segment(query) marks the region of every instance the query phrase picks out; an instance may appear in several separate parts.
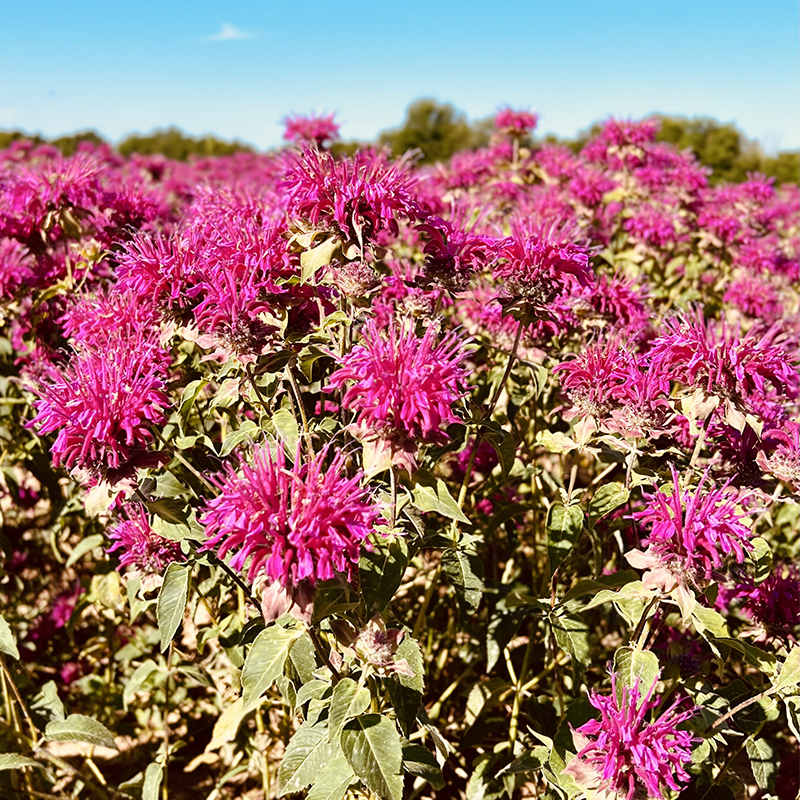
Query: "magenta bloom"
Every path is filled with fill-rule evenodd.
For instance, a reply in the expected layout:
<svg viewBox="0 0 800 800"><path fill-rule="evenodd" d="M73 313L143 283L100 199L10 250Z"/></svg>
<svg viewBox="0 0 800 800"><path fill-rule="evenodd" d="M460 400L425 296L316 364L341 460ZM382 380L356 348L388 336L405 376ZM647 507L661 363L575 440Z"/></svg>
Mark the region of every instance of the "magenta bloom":
<svg viewBox="0 0 800 800"><path fill-rule="evenodd" d="M494 123L496 129L508 135L515 137L521 137L527 135L537 126L538 120L538 116L534 113L527 111L515 111L510 108L506 108L499 111L495 117Z"/></svg>
<svg viewBox="0 0 800 800"><path fill-rule="evenodd" d="M155 532L152 528L144 508L140 505L127 508L128 518L115 525L108 534L113 545L106 549L108 553L117 552L120 564L144 575L162 575L169 563L184 560L179 542L164 538Z"/></svg>
<svg viewBox="0 0 800 800"><path fill-rule="evenodd" d="M200 520L209 536L204 549L215 549L221 558L232 552L231 567L240 571L250 558L247 575L251 582L262 579L291 591L303 583L313 588L318 581L330 580L338 573L352 580L360 557L361 546L380 512L362 485L360 472L349 478L344 476L346 457L340 450L327 464L327 447L306 465L298 459L293 467L287 466L283 448L278 446L273 450L266 444L254 448L251 464L241 459L238 472L229 463L219 483L220 495L211 501Z"/></svg>
<svg viewBox="0 0 800 800"><path fill-rule="evenodd" d="M584 788L603 792L605 797L630 800L642 800L646 797L662 799L665 786L679 793L683 787L680 782L688 782L690 778L683 766L690 761L693 743L698 740L691 732L680 730L678 726L692 717L696 709L679 710L684 700L676 699L668 709L652 722L646 721L646 715L659 705L659 701L651 698L656 682L641 697L638 678L633 687L623 687L620 696L617 687L617 675L611 673L612 690L610 695L602 696L593 691L589 692L589 702L601 713L600 720L591 720L573 731L573 740L579 751L565 769Z"/></svg>
<svg viewBox="0 0 800 800"><path fill-rule="evenodd" d="M34 403L39 415L30 423L42 434L59 431L52 449L54 463L95 473L131 468L141 462L148 444L153 440L151 425L160 425L164 420L164 410L169 404L164 388L161 368L154 359L152 349L140 338L101 351L92 349L80 350L66 366L46 365L34 390L39 397Z"/></svg>
<svg viewBox="0 0 800 800"><path fill-rule="evenodd" d="M644 553L637 550L626 553L626 558L634 567L649 570L644 579L645 585L671 592L676 587L686 592L691 585L701 590L712 580L712 570L721 570L727 558L741 564L745 558L745 552L752 549L750 542L753 533L741 520L747 515L738 512L735 505L740 495L726 492L728 483L719 488L703 491L708 475L707 471L694 491L681 489L676 471L672 467L673 493L669 495L659 490L650 499L644 510L633 514L633 518L651 526L651 534L642 541L648 547Z"/></svg>
<svg viewBox="0 0 800 800"><path fill-rule="evenodd" d="M385 336L374 318L366 324L363 333L364 343L356 347L342 359L340 368L330 377L330 386L337 389L349 384L342 398L342 406L358 412L357 424L352 430L357 437L374 448L374 452L365 454L365 461L372 461L371 454L377 458L373 469L367 467L368 472L374 474L393 463L412 471L416 468L415 457L418 442L445 444L447 440L442 428L457 420L452 407L466 390L466 375L462 364L464 357L464 343L451 331L437 345L435 327L429 327L422 338L418 337L409 323L398 324L392 319Z"/></svg>
<svg viewBox="0 0 800 800"><path fill-rule="evenodd" d="M397 236L399 218L416 219L421 211L411 192L415 179L398 164L390 164L384 155L359 150L351 159L336 160L329 154L311 149L305 151L294 167L286 175L285 186L289 199L289 218L303 220L342 236L345 241L359 245L373 240L381 231Z"/></svg>
<svg viewBox="0 0 800 800"><path fill-rule="evenodd" d="M538 309L545 309L556 297L576 291L592 282L593 276L586 249L569 241L555 230L543 230L529 235L519 223L512 227L512 235L500 244L498 255L501 262L493 271L494 278L502 283L512 297L524 300Z"/></svg>
<svg viewBox="0 0 800 800"><path fill-rule="evenodd" d="M334 120L334 113L326 116L311 115L307 117L299 116L287 117L284 121L285 129L283 139L289 141L301 146L313 144L322 149L325 142L336 140L339 135L339 126Z"/></svg>

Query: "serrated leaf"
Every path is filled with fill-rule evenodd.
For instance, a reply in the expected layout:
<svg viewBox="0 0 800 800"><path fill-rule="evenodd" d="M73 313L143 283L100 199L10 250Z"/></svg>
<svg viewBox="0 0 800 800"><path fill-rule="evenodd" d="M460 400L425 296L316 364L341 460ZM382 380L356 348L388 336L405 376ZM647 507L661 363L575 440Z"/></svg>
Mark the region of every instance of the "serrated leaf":
<svg viewBox="0 0 800 800"><path fill-rule="evenodd" d="M8 655L19 661L19 653L15 639L8 624L0 613L0 651Z"/></svg>
<svg viewBox="0 0 800 800"><path fill-rule="evenodd" d="M322 725L315 726L305 722L297 730L287 746L279 771L279 796L301 791L314 782L323 774L327 765L338 752L338 746L328 741L327 728Z"/></svg>
<svg viewBox="0 0 800 800"><path fill-rule="evenodd" d="M650 651L645 651L629 647L622 647L617 650L614 657L614 669L624 686L632 687L638 682L640 695L643 697L660 675L660 666L657 656Z"/></svg>
<svg viewBox="0 0 800 800"><path fill-rule="evenodd" d="M296 691L295 698L295 705L303 705L311 699L321 699L325 693L331 691L331 683L321 680L313 679L304 684ZM351 679L342 679L346 681Z"/></svg>
<svg viewBox="0 0 800 800"><path fill-rule="evenodd" d="M584 514L579 506L571 506L567 507L560 503L556 503L551 506L548 516L547 525L548 553L551 575L570 553L582 530Z"/></svg>
<svg viewBox="0 0 800 800"><path fill-rule="evenodd" d="M750 760L751 766L756 783L761 789L770 792L774 791L778 766L776 754L769 742L764 739L755 739L749 738L744 745Z"/></svg>
<svg viewBox="0 0 800 800"><path fill-rule="evenodd" d="M156 613L160 637L160 646L162 652L166 651L171 643L182 620L186 606L191 575L191 565L175 562L168 565L158 597Z"/></svg>
<svg viewBox="0 0 800 800"><path fill-rule="evenodd" d="M312 680L314 676L314 672L317 668L317 658L313 643L309 635L305 631L290 644L289 657L291 664L304 684Z"/></svg>
<svg viewBox="0 0 800 800"><path fill-rule="evenodd" d="M589 525L594 526L597 521L611 513L628 500L630 494L623 484L615 482L602 485L596 492L589 503L588 514Z"/></svg>
<svg viewBox="0 0 800 800"><path fill-rule="evenodd" d="M94 534L82 540L75 547L66 561L65 568L69 568L78 561L81 557L85 555L95 548L102 546L105 540L102 534Z"/></svg>
<svg viewBox="0 0 800 800"><path fill-rule="evenodd" d="M306 283L312 280L317 271L324 266L328 265L337 249L340 247L340 240L336 237L331 237L312 248L301 253L300 257L301 269L301 283Z"/></svg>
<svg viewBox="0 0 800 800"><path fill-rule="evenodd" d="M160 796L160 790L163 779L163 767L156 762L149 764L144 774L144 779L142 789L142 800L159 800Z"/></svg>
<svg viewBox="0 0 800 800"><path fill-rule="evenodd" d="M342 678L334 688L330 706L328 735L329 741L337 741L340 733L346 721L363 713L369 707L371 698L369 690L349 678Z"/></svg>
<svg viewBox="0 0 800 800"><path fill-rule="evenodd" d="M482 570L482 563L473 549L464 547L462 548L451 548L443 552L441 556L441 564L442 570L456 591L460 604L470 611L475 611L480 604L483 591Z"/></svg>
<svg viewBox="0 0 800 800"><path fill-rule="evenodd" d="M0 754L0 771L30 767L37 767L44 770L43 765L31 758L17 754L9 753L4 754Z"/></svg>
<svg viewBox="0 0 800 800"><path fill-rule="evenodd" d="M51 679L31 699L28 706L31 715L37 727L43 730L50 721L60 721L66 719L66 713L62 702L58 695L56 684Z"/></svg>
<svg viewBox="0 0 800 800"><path fill-rule="evenodd" d="M49 741L75 741L88 743L97 746L103 746L113 749L117 749L112 735L101 723L94 719L80 714L70 714L65 720L54 720L47 724L45 731L45 738Z"/></svg>
<svg viewBox="0 0 800 800"><path fill-rule="evenodd" d="M389 604L401 582L408 564L408 546L404 538L398 537L391 540L383 540L379 537L372 552L366 551L362 554L359 565L361 591L367 606L367 617L383 613Z"/></svg>
<svg viewBox="0 0 800 800"><path fill-rule="evenodd" d="M402 747L403 770L415 776L423 778L435 789L442 789L445 785L442 770L432 753L420 744L404 743Z"/></svg>
<svg viewBox="0 0 800 800"><path fill-rule="evenodd" d="M451 495L443 479L429 480L419 471L414 477L416 484L411 491L412 505L423 512L435 512L449 518L469 525L469 520L465 515Z"/></svg>
<svg viewBox="0 0 800 800"><path fill-rule="evenodd" d="M609 602L619 602L634 599L643 599L648 601L658 593L653 590L645 589L641 581L635 580L627 584L617 591L606 589L600 590L591 601L583 607L583 610L588 610Z"/></svg>
<svg viewBox="0 0 800 800"><path fill-rule="evenodd" d="M255 708L261 695L274 683L278 676L282 674L291 643L303 633L302 629L290 630L274 624L261 632L252 644L244 663L241 680L242 684L244 704L246 713Z"/></svg>
<svg viewBox="0 0 800 800"><path fill-rule="evenodd" d="M402 749L399 734L393 722L377 713L357 717L346 724L341 733L342 749L355 774L382 800L402 800L403 789L402 766Z"/></svg>
<svg viewBox="0 0 800 800"><path fill-rule="evenodd" d="M774 690L777 692L787 688L797 686L800 682L800 645L795 645L788 655L774 684Z"/></svg>
<svg viewBox="0 0 800 800"><path fill-rule="evenodd" d="M510 774L522 773L540 770L549 762L550 750L547 746L541 745L522 755L498 772L498 778L507 773Z"/></svg>
<svg viewBox="0 0 800 800"><path fill-rule="evenodd" d="M700 634L707 632L711 635L717 638L723 638L729 636L729 632L725 618L713 609L707 608L696 603L692 612L692 617L696 628Z"/></svg>
<svg viewBox="0 0 800 800"><path fill-rule="evenodd" d="M352 769L344 756L339 756L330 762L308 792L305 800L342 800L347 792L348 787L357 780Z"/></svg>

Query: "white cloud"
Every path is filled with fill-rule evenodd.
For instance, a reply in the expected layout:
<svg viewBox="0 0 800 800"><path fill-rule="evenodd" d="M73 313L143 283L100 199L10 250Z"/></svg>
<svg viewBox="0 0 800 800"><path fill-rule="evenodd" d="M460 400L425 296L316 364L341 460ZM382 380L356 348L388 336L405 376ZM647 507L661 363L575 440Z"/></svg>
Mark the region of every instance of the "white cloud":
<svg viewBox="0 0 800 800"><path fill-rule="evenodd" d="M239 28L229 23L223 23L217 33L211 36L205 38L209 41L229 41L244 40L256 38L254 34Z"/></svg>

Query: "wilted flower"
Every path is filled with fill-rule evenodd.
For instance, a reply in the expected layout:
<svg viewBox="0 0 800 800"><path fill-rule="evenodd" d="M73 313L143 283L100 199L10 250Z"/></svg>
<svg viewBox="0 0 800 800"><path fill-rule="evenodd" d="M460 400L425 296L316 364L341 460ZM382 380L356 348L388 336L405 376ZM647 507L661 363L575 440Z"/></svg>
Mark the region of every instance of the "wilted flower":
<svg viewBox="0 0 800 800"><path fill-rule="evenodd" d="M250 465L240 458L239 472L228 463L219 481L220 495L210 501L200 520L207 532L206 549L215 549L220 558L232 552L230 566L240 571L250 558L247 575L250 582L268 581L275 587L269 595L275 617L288 608L277 608L279 594L288 601L301 595L307 605L317 582L334 578L338 572L351 580L357 568L361 547L380 511L361 486L361 472L349 478L344 477L345 455L339 450L328 463L328 447L306 464L298 458L292 468L288 467L283 449L265 444L254 448Z"/></svg>
<svg viewBox="0 0 800 800"><path fill-rule="evenodd" d="M644 510L633 514L633 518L651 526L651 533L641 542L648 547L644 552L635 549L625 555L633 567L648 570L643 580L645 587L658 588L666 592L677 590L677 599L686 617L686 609L690 607L691 586L701 590L712 580L712 571L722 569L726 558L742 564L746 551L752 550L752 532L741 520L748 515L737 511L738 493L727 493L727 483L720 488L703 491L708 475L707 471L694 491L681 489L676 470L672 466L673 490L671 495L659 490L649 500Z"/></svg>
<svg viewBox="0 0 800 800"><path fill-rule="evenodd" d="M663 800L665 786L679 793L690 778L683 766L690 761L693 743L698 740L691 732L680 730L678 726L692 717L696 709L679 710L684 700L676 698L671 706L654 721L648 722L645 716L659 705L659 700L652 697L656 682L641 696L639 679L630 687L617 688L617 674L611 674L612 692L607 697L590 690L588 702L602 714L599 720L591 720L571 732L578 752L563 771L573 777L582 788L594 791L609 800L642 800L646 797Z"/></svg>
<svg viewBox="0 0 800 800"><path fill-rule="evenodd" d="M169 563L183 559L180 543L166 538L156 533L151 526L145 509L139 504L127 508L127 518L116 524L108 534L113 545L106 549L108 553L117 552L121 567L128 567L144 576L162 575Z"/></svg>
<svg viewBox="0 0 800 800"><path fill-rule="evenodd" d="M342 399L342 406L358 412L357 424L350 429L365 445L365 462L368 473L375 474L393 463L412 472L415 468L415 457L418 442L445 443L447 439L442 428L457 420L452 407L466 390L466 378L463 366L464 343L451 331L437 345L435 327L429 327L420 339L409 322L397 323L392 319L385 336L374 318L365 325L362 344L357 346L341 360L341 366L330 378L330 388L340 388L349 383Z"/></svg>
<svg viewBox="0 0 800 800"><path fill-rule="evenodd" d="M381 675L396 673L413 677L413 672L406 658L397 658L396 653L399 645L404 637L404 631L397 629L387 629L380 615L376 614L361 630L357 630L346 620L331 620L331 627L340 643L353 653L358 659ZM341 661L341 655L335 652L335 661Z"/></svg>

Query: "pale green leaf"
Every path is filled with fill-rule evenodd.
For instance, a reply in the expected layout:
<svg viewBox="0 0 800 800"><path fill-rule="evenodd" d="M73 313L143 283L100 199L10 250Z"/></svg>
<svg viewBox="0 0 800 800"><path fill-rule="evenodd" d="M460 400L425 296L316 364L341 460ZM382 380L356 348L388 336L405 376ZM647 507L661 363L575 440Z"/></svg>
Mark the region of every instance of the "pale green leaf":
<svg viewBox="0 0 800 800"><path fill-rule="evenodd" d="M370 714L357 717L344 726L341 736L342 749L355 774L362 779L368 788L382 800L402 800L403 788L402 765L402 749L399 734L393 722L386 717L376 714Z"/></svg>
<svg viewBox="0 0 800 800"><path fill-rule="evenodd" d="M623 686L632 687L638 683L640 696L643 697L658 678L660 674L660 665L657 657L654 653L629 647L622 647L617 650L614 657L614 669Z"/></svg>
<svg viewBox="0 0 800 800"><path fill-rule="evenodd" d="M778 759L772 746L764 739L757 739L749 738L745 744L746 751L748 755L755 780L760 789L770 792L774 791L776 777L778 769Z"/></svg>
<svg viewBox="0 0 800 800"><path fill-rule="evenodd" d="M547 522L548 553L551 575L570 553L582 530L584 514L581 508L577 506L567 507L560 503L555 503L550 509Z"/></svg>
<svg viewBox="0 0 800 800"><path fill-rule="evenodd" d="M355 774L344 756L338 756L325 766L324 770L314 782L307 795L305 800L343 800L348 789L356 780Z"/></svg>
<svg viewBox="0 0 800 800"><path fill-rule="evenodd" d="M303 633L301 628L290 630L274 624L261 632L253 643L247 655L242 672L242 684L245 713L255 708L261 695L268 689L283 672L291 643Z"/></svg>
<svg viewBox="0 0 800 800"><path fill-rule="evenodd" d="M368 689L359 685L353 680L349 678L342 678L334 687L330 706L328 735L329 741L337 741L340 733L346 721L366 711L370 704L371 696Z"/></svg>
<svg viewBox="0 0 800 800"><path fill-rule="evenodd" d="M54 720L47 724L45 731L45 738L49 741L76 741L98 746L102 746L113 749L117 749L112 735L101 723L94 719L80 714L70 714L65 720Z"/></svg>
<svg viewBox="0 0 800 800"><path fill-rule="evenodd" d="M161 588L159 592L157 606L157 618L160 637L161 652L166 651L171 643L182 620L186 606L191 575L191 565L175 562L171 562L167 568Z"/></svg>
<svg viewBox="0 0 800 800"><path fill-rule="evenodd" d="M608 515L626 502L629 497L629 492L624 485L618 482L614 482L602 485L594 494L589 504L588 513L588 521L591 526L594 526L598 520Z"/></svg>
<svg viewBox="0 0 800 800"><path fill-rule="evenodd" d="M80 541L70 554L65 564L65 568L69 568L74 564L82 557L97 547L101 547L104 542L104 538L102 534L94 534Z"/></svg>
<svg viewBox="0 0 800 800"><path fill-rule="evenodd" d="M320 777L329 763L339 752L338 746L328 741L327 728L321 724L316 726L305 722L295 733L287 747L282 760L278 776L280 791L278 796L300 792Z"/></svg>
<svg viewBox="0 0 800 800"><path fill-rule="evenodd" d="M0 651L10 656L15 659L19 660L19 653L15 639L4 617L0 613Z"/></svg>
<svg viewBox="0 0 800 800"><path fill-rule="evenodd" d="M44 770L43 765L31 758L12 753L0 754L0 771L24 768L25 767L37 767Z"/></svg>
<svg viewBox="0 0 800 800"><path fill-rule="evenodd" d="M482 570L482 563L473 548L451 548L444 551L441 556L441 564L442 570L456 591L460 604L470 611L476 610L480 604L483 591Z"/></svg>

